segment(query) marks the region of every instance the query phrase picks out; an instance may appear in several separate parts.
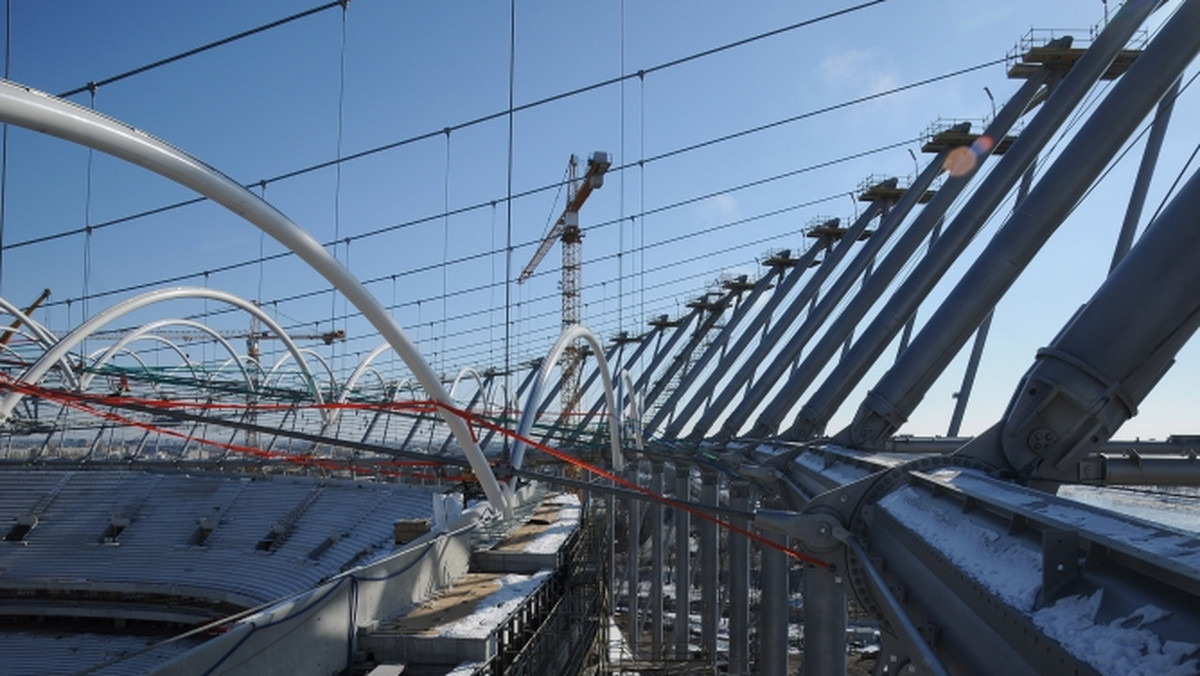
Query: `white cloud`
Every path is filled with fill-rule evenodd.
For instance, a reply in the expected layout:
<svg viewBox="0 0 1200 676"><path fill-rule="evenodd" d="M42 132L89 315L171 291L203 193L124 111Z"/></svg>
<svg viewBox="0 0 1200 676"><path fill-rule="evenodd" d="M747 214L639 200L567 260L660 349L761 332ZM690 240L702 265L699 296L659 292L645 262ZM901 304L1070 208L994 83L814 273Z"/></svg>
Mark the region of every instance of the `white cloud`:
<svg viewBox="0 0 1200 676"><path fill-rule="evenodd" d="M704 200L698 207L699 214L704 223L711 225L727 223L742 218L738 202L731 194L722 193Z"/></svg>
<svg viewBox="0 0 1200 676"><path fill-rule="evenodd" d="M852 92L859 95L872 94L894 88L901 84L893 63L890 59L869 49L854 48L825 57L819 65L820 76L830 86L838 90Z"/></svg>

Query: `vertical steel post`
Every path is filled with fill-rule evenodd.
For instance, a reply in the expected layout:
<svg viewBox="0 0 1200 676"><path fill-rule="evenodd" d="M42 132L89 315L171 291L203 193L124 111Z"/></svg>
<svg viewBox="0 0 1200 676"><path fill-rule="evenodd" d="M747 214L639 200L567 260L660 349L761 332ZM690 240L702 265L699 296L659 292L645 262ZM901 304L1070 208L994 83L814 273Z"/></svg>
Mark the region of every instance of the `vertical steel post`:
<svg viewBox="0 0 1200 676"><path fill-rule="evenodd" d="M690 559L690 514L682 509L676 509L674 515L676 533L675 552L675 573L676 607L673 631L676 659L685 660L690 657L689 641L690 637ZM676 485L675 494L677 501L686 502L690 500L690 467L682 464L676 464Z"/></svg>
<svg viewBox="0 0 1200 676"><path fill-rule="evenodd" d="M827 569L806 564L804 568L803 583L804 613L804 671L808 676L846 676L846 635L847 621L845 592L835 575Z"/></svg>
<svg viewBox="0 0 1200 676"><path fill-rule="evenodd" d="M655 501L649 505L651 531L650 535L652 564L652 574L650 596L651 630L651 657L655 660L663 660L663 643L664 639L663 622L663 602L664 548L663 506L661 502ZM650 490L657 495L664 495L664 463L660 460L651 460L651 479Z"/></svg>
<svg viewBox="0 0 1200 676"><path fill-rule="evenodd" d="M627 627L627 641L632 657L637 658L640 652L639 648L641 628L639 620L639 593L640 507L641 501L631 497L626 500L627 524L627 554L626 565L628 622ZM639 485L639 469L640 462L635 460L627 468L627 480Z"/></svg>
<svg viewBox="0 0 1200 676"><path fill-rule="evenodd" d="M762 676L787 676L788 664L788 637L789 621L788 616L789 598L787 557L782 551L764 545L761 549L761 620L759 628L759 647L756 673ZM772 531L759 531L767 540L783 545L787 542L786 536Z"/></svg>
<svg viewBox="0 0 1200 676"><path fill-rule="evenodd" d="M705 660L711 664L715 664L717 655L717 636L720 611L718 604L720 561L717 523L704 519L698 526L700 537L700 559L698 567L701 579L701 617L702 651ZM719 501L717 472L710 470L701 470L701 500L704 505L719 506Z"/></svg>
<svg viewBox="0 0 1200 676"><path fill-rule="evenodd" d="M729 643L728 674L743 676L751 674L749 660L749 539L739 534L730 533L728 546L729 572L728 594L729 598ZM751 488L749 482L738 480L730 482L730 507L749 513L752 508ZM743 529L749 530L750 524L748 519L733 519L734 524Z"/></svg>

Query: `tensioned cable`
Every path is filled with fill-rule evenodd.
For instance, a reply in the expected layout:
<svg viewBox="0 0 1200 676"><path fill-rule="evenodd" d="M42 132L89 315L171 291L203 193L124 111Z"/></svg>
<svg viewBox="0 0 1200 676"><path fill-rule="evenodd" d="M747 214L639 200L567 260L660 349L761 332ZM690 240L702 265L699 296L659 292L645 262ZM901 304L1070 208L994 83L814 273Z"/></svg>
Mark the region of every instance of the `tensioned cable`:
<svg viewBox="0 0 1200 676"><path fill-rule="evenodd" d="M662 272L676 266L695 262L734 251L758 246L790 236L793 233L778 233L754 240L742 242L735 246L713 250L678 261L674 261L650 268L648 272ZM779 215L841 198L841 193L792 205L761 214L710 227L694 233L690 236L702 236L750 222ZM421 305L431 299L418 299L397 304L393 297L393 304L386 309L390 311L415 305L418 309L418 319L416 327L419 332L422 324L419 312ZM709 276L709 270L650 286L656 288L697 280ZM455 292L449 295L456 296L477 293L485 289L486 284ZM681 236L652 244L650 248L675 244L689 237ZM289 318L293 323L283 327L288 330L303 328L311 323ZM456 321L479 315L487 311L480 310L457 315L451 318ZM482 330L478 328L446 333L445 338L465 335ZM287 300L295 300L326 293L326 289L296 295ZM555 313L558 309L529 316L529 320L544 319ZM233 310L222 309L191 318L220 315ZM534 303L552 300L555 296L545 295L529 301ZM613 259L613 253L594 259L594 264ZM605 282L601 281L584 286L584 290L593 289ZM473 348L472 344L456 348L455 352ZM166 348L156 347L145 352L151 352ZM380 279L394 279L397 275L391 275Z"/></svg>
<svg viewBox="0 0 1200 676"><path fill-rule="evenodd" d="M336 125L336 156L339 160L343 154L344 131L346 57L347 47L347 30L348 0L344 0L341 13ZM337 251L340 229L342 178L342 163L339 161L335 169L334 202L334 237L332 250L335 260L337 257ZM331 293L331 328L337 329L335 324L337 293ZM345 241L346 257L345 265L349 268L349 253L350 239ZM336 352L336 344L332 349Z"/></svg>
<svg viewBox="0 0 1200 676"><path fill-rule="evenodd" d="M882 0L873 0L869 2L746 38L621 76L553 95L517 106L510 91L509 109L489 114L436 130L409 137L330 160L318 163L262 180L276 182L331 167L337 164L364 158L375 154L439 136L447 130L456 131L508 116L511 128L513 114L634 78L676 66L707 56L829 19L886 1ZM77 229L11 244L9 248L80 233ZM195 198L152 210L146 214L154 214L206 200L206 198ZM124 222L128 219L118 219L104 224L97 224L96 228ZM515 54L510 52L510 71L515 69ZM511 31L515 40L515 9L514 7ZM509 194L508 199L524 196L528 193ZM510 72L510 90L513 86L513 73ZM881 92L871 98L885 95L889 92Z"/></svg>
<svg viewBox="0 0 1200 676"><path fill-rule="evenodd" d="M646 217L691 204L723 194L759 186L898 148L913 142L916 139L907 139L882 146L842 156L778 174L707 193L650 209L635 215L640 221ZM142 290L166 284L183 282L197 277L204 273L228 272L244 267L289 257L292 252L284 251L262 258L236 262L200 271L182 274L109 290L94 296L102 297ZM378 283L393 278L396 274L407 275L436 269L436 263L396 273L363 280L364 284ZM423 217L370 232L374 234L435 221L439 215ZM305 294L283 297L269 302L286 302L329 292L328 288ZM495 205L493 201L459 208L451 211L450 215L459 215L481 207L486 204ZM506 252L536 244L542 240L530 240L514 246L510 238L506 245ZM489 252L461 257L450 262L456 264L468 262L493 253ZM609 227L619 221L609 220L590 226L592 230ZM46 304L51 307L71 302L71 298ZM543 270L533 276L552 274L553 270Z"/></svg>
<svg viewBox="0 0 1200 676"><path fill-rule="evenodd" d="M691 236L701 236L754 221L772 217L825 202L840 199L842 195L836 194L710 227L692 234L672 238L652 244L651 248L675 244ZM792 233L770 235L754 240L742 242L735 246L709 250L701 254L649 268L648 272L662 272L677 266L695 262L735 251L758 246L790 236ZM709 270L689 276L673 279L650 287L655 288L683 283L689 280L701 279L710 275ZM389 311L414 305L418 307L429 299L420 299L390 306ZM479 328L445 333L444 338L459 337L484 330ZM456 296L477 293L485 289L486 284L455 292L449 295ZM460 314L450 318L456 321L484 314L486 309ZM556 313L557 309L527 317L530 320L547 318ZM294 324L283 327L287 329L303 328L308 323L293 320ZM546 295L530 300L531 303L553 300L556 296ZM608 254L592 261L598 263L613 259L615 254ZM606 282L600 281L585 286L583 290L594 289ZM473 349L473 344L456 348L457 353L467 349ZM322 290L307 295L314 295L326 291ZM612 313L601 313L597 317ZM553 330L547 327L546 332Z"/></svg>
<svg viewBox="0 0 1200 676"><path fill-rule="evenodd" d="M842 197L838 194L815 199L780 208L767 213L713 226L651 244L644 247L651 249L719 231L739 224L812 206ZM400 273L394 273L364 280L364 284L380 283L411 274L434 271L441 263L431 263ZM327 287L266 301L272 304L291 302L316 297L330 291ZM693 203L713 195L736 190L743 186L715 192L710 195L690 198L652 210L652 212L664 211ZM427 302L435 299L427 297L408 301L386 309L394 310ZM191 316L186 318L195 319L216 316L237 310L230 308L223 308L207 315ZM482 291L487 287L482 285L450 293L455 296ZM457 258L454 263L467 262L487 256L490 252ZM611 260L613 253L591 259L588 263L593 264ZM293 324L284 326L285 330L299 328L311 323L294 320ZM744 186L761 184L765 180L773 180L776 176L743 184ZM529 301L535 302L548 300L556 296L546 295ZM784 235L776 235L766 239L775 239ZM795 170L783 175L795 175ZM663 265L650 270L662 270ZM901 145L912 141L906 141L893 145ZM552 274L551 270L538 274ZM617 221L608 221L609 226ZM592 288L596 285L589 285L584 288ZM348 316L357 316L357 312Z"/></svg>
<svg viewBox="0 0 1200 676"><path fill-rule="evenodd" d="M0 296L3 292L3 266L4 232L6 210L8 154L8 138L9 124L2 124L0 128ZM6 8L4 58L4 80L10 80L11 46L11 0L6 0Z"/></svg>
<svg viewBox="0 0 1200 676"><path fill-rule="evenodd" d="M98 81L94 81L59 94L59 98L65 98L128 78L160 67L251 36L334 7L341 6L345 8L350 0L335 0L324 5L307 10L269 23L186 51Z"/></svg>

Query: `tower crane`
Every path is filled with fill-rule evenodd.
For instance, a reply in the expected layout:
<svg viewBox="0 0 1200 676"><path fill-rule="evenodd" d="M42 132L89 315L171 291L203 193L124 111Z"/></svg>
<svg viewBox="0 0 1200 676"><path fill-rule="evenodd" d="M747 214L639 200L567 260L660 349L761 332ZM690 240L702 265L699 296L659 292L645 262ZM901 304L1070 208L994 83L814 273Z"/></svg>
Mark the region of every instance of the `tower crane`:
<svg viewBox="0 0 1200 676"><path fill-rule="evenodd" d="M564 329L581 322L581 249L582 233L578 221L578 212L593 190L602 187L605 173L611 165L611 157L607 152L597 151L588 158L586 171L581 180L577 175L578 163L576 156L571 155L568 165L567 202L563 212L541 243L537 251L518 277L518 283L525 283L559 238L562 242L562 267L561 271L562 325ZM582 349L575 343L565 349L560 363L561 385L560 390L561 416L569 416L579 396L580 365L582 360Z"/></svg>

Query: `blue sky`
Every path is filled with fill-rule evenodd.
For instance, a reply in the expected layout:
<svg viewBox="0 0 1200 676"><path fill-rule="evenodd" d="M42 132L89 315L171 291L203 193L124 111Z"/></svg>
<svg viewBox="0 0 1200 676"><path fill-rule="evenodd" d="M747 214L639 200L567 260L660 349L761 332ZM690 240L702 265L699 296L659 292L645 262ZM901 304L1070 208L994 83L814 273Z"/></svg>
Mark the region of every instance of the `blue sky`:
<svg viewBox="0 0 1200 676"><path fill-rule="evenodd" d="M332 248L387 306L440 372L504 365L504 277L518 274L563 202L555 195L570 153L611 152L615 169L582 210L585 322L605 339L622 330L637 334L657 314L676 315L722 273L757 274L767 249L805 247L802 226L823 215L851 219L861 207L849 195L868 175L911 175L920 133L938 118L983 118L993 111L984 87L1001 103L1018 87L998 64L899 94L682 152L686 148L884 90L1003 58L1032 27L1087 30L1103 21L1105 6L1099 2L889 1L664 69L660 65L846 7L854 2L517 2L511 91L518 106L646 70L645 74L523 110L513 117L511 221L508 205L509 123L501 113L509 107L509 4L497 2L406 2L354 0L345 14L336 8L148 72L70 98L163 138L247 185L268 179L264 197ZM191 198L187 192L137 168L16 128L10 132L1 294L21 306L52 287L52 303L37 316L55 330L136 292L120 290L179 276L173 284L207 285L261 300L279 321L300 333L344 326L351 340L323 351L345 372L380 341L313 272L289 257L254 263L282 249L236 218L207 202L30 245L31 239L102 224ZM52 93L63 92L316 6L315 1L204 2L13 0L10 79ZM964 431L978 432L999 417L1018 376L1104 277L1141 145L1074 214L1001 304ZM513 330L509 358L517 365L548 352L559 330L557 246L528 285L511 286ZM1200 363L1192 347L1120 437L1196 431L1189 397ZM1147 209L1156 207L1196 144L1196 93L1189 90L1178 106ZM963 366L959 358L903 431L943 434ZM333 167L270 181L303 168L409 139L419 139ZM145 314L147 319L217 310L214 305L184 303ZM739 189L743 185L888 146L861 158ZM245 318L223 313L208 320L223 330L245 327ZM503 253L511 223L512 261ZM200 345L194 358L217 358ZM995 218L973 250L1000 224ZM857 393L835 423L853 411Z"/></svg>

